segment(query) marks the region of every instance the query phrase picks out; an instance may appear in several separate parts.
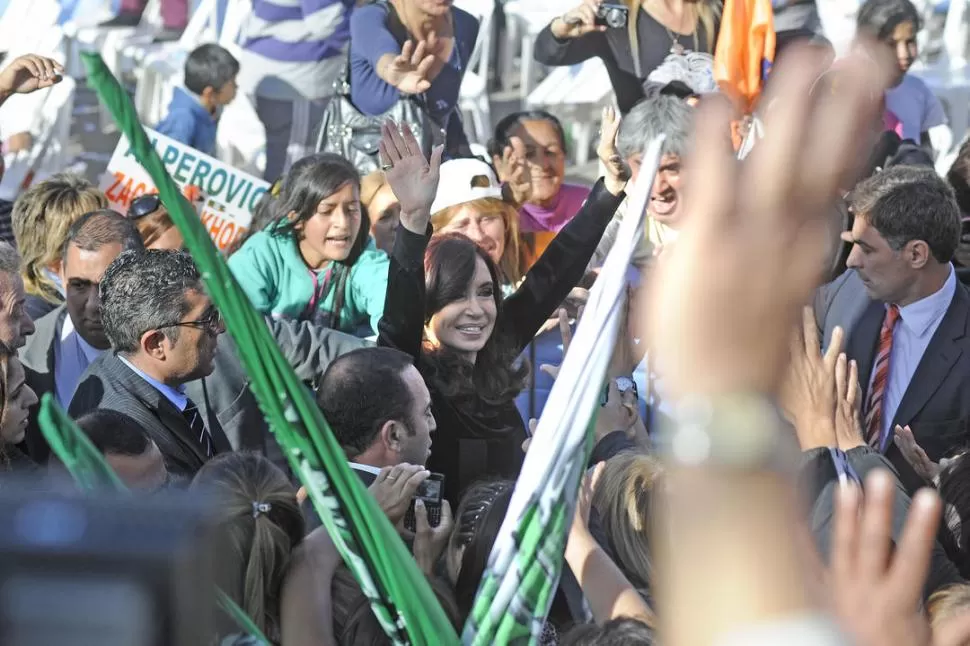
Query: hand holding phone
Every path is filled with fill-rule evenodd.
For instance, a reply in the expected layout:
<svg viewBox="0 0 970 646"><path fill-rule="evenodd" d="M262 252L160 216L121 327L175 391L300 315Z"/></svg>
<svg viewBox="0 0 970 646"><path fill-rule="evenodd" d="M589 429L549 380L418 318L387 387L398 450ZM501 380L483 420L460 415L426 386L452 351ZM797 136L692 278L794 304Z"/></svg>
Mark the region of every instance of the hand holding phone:
<svg viewBox="0 0 970 646"><path fill-rule="evenodd" d="M416 498L414 508L415 528L415 536L413 546L413 551L415 559L422 571L428 575L433 574L435 566L450 538L453 526L453 521L450 506L447 500L442 500L439 504L432 507L420 498ZM437 525L431 526L430 509L437 509Z"/></svg>
<svg viewBox="0 0 970 646"><path fill-rule="evenodd" d="M430 527L438 527L441 515L444 481L444 475L432 472L417 488L414 494L414 499L408 509L404 519L404 528L413 533L417 531L415 516L415 500L422 500Z"/></svg>

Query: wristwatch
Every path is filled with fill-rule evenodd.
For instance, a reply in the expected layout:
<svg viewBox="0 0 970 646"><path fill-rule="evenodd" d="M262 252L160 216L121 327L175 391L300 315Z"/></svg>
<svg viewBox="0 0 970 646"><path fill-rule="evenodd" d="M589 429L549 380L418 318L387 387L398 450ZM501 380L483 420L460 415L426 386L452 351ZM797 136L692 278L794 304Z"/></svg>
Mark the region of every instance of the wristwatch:
<svg viewBox="0 0 970 646"><path fill-rule="evenodd" d="M669 420L662 424L657 444L659 453L670 463L690 467L711 467L745 471L782 470L789 471L795 464L799 452L791 436L786 439L783 429L786 425L774 401L763 395L751 393L739 393L716 396L688 396L681 399Z"/></svg>

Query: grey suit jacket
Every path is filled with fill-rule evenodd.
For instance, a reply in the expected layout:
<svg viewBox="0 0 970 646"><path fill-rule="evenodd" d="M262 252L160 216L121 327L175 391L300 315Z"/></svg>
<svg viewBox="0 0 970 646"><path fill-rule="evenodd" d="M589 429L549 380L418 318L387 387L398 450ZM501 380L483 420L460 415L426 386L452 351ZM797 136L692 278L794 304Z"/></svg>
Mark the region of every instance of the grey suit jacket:
<svg viewBox="0 0 970 646"><path fill-rule="evenodd" d="M60 336L67 313L62 305L35 321L35 332L27 338L26 343L19 351L18 355L25 369L26 383L37 395L39 399L44 393L55 393L54 352L54 343ZM50 450L37 425L37 412L40 405L36 405L31 409L23 447L27 454L35 461L42 464L49 458Z"/></svg>
<svg viewBox="0 0 970 646"><path fill-rule="evenodd" d="M127 415L142 427L159 447L169 472L178 476L192 477L200 469L207 459L204 449L180 411L158 390L121 361L114 352L106 352L89 366L71 402L69 413L75 418L97 409L109 409ZM232 449L215 414L210 410L204 412L204 420L211 435L214 453L223 453Z"/></svg>
<svg viewBox="0 0 970 646"><path fill-rule="evenodd" d="M849 269L831 282L820 287L816 292L814 306L817 324L822 336L820 340L823 347L827 347L835 326L841 326L845 333L845 340L850 337L856 325L871 302L863 284L856 271Z"/></svg>

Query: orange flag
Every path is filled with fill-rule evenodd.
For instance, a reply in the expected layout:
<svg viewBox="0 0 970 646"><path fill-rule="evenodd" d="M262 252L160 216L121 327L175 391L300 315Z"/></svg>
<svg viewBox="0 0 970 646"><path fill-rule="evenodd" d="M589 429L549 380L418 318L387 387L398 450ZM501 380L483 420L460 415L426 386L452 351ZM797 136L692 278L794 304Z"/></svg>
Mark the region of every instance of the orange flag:
<svg viewBox="0 0 970 646"><path fill-rule="evenodd" d="M774 59L775 51L775 35L771 0L725 0L714 58L714 77L721 91L734 100L740 112L750 114L754 108Z"/></svg>

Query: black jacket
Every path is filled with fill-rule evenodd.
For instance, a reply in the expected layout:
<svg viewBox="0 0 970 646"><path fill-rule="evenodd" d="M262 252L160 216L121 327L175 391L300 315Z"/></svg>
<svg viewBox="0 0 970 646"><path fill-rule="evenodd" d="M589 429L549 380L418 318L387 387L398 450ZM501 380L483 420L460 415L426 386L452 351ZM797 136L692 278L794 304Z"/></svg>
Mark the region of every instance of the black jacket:
<svg viewBox="0 0 970 646"><path fill-rule="evenodd" d="M482 401L453 401L440 392L425 374L432 401L432 411L437 423L428 469L445 475L445 496L455 509L463 491L476 481L487 478L517 478L524 456L521 446L527 436L523 421L512 399L498 405L489 405ZM518 356L582 277L588 262L613 214L625 195L614 196L606 190L601 179L594 187L587 201L574 218L562 229L527 275L519 288L504 301L501 319L496 321L493 335L512 344ZM400 228L391 254L384 314L379 325L379 345L395 348L412 355L419 369L426 373L422 357L425 316L425 288L424 255L430 235L421 236Z"/></svg>

